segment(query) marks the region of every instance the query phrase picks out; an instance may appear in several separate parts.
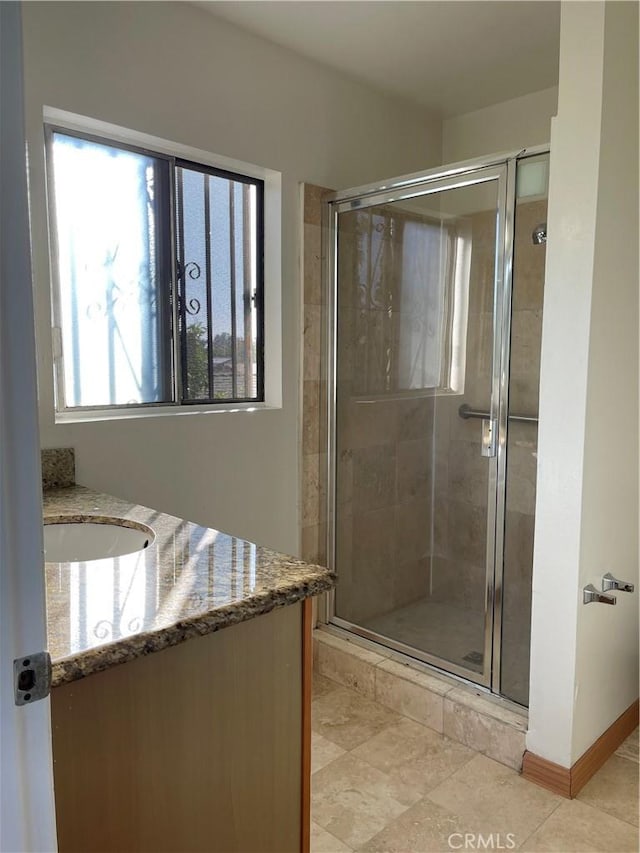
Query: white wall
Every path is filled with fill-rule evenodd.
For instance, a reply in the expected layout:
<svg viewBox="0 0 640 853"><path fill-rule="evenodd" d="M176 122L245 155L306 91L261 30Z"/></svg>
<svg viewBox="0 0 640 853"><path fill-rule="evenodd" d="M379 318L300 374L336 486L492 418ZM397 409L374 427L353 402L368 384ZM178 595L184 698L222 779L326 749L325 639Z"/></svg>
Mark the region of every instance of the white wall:
<svg viewBox="0 0 640 853"><path fill-rule="evenodd" d="M637 19L633 26L633 4L573 2L562 5L558 117L552 127L548 228L541 373L539 451L533 590L531 681L528 750L568 768L637 696L637 598L620 593L618 605L582 604L582 587L590 582L599 587L602 574L609 569L627 579L637 575L638 306L637 279L637 108Z"/></svg>
<svg viewBox="0 0 640 853"><path fill-rule="evenodd" d="M553 87L458 116L443 120L443 163L448 164L502 152L507 152L549 143L551 121L557 110L557 87ZM474 210L494 208L496 202L495 189L488 184L483 187L477 187L470 193L469 203ZM457 204L464 203L465 193L457 190Z"/></svg>
<svg viewBox="0 0 640 853"><path fill-rule="evenodd" d="M451 163L499 152L549 143L551 118L556 114L558 90L556 86L445 120L443 124L443 163Z"/></svg>
<svg viewBox="0 0 640 853"><path fill-rule="evenodd" d="M43 446L75 446L78 482L227 530L290 553L298 550L298 492L300 287L298 257L300 212L298 181L342 188L436 165L441 159L441 124L419 109L371 91L360 84L236 28L187 3L24 3L27 121L30 149L41 431ZM283 409L265 412L171 417L88 424L54 425L42 136L42 107L46 104L280 171L283 175L282 308Z"/></svg>
<svg viewBox="0 0 640 853"><path fill-rule="evenodd" d="M603 98L588 369L579 587L591 582L599 588L601 576L607 571L636 585L636 594L618 593L616 607L592 606L578 608L575 704L571 759L575 762L602 732L638 697L638 435L638 237L639 233L638 198L638 5L633 3L606 3L605 8Z"/></svg>

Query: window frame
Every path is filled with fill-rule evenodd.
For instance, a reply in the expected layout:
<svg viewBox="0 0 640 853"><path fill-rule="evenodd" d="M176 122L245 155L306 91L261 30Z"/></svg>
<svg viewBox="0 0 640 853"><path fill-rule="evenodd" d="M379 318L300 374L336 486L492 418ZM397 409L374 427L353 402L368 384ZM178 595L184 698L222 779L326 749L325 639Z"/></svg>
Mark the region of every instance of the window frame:
<svg viewBox="0 0 640 853"><path fill-rule="evenodd" d="M176 167L185 168L210 176L219 177L256 187L256 286L253 298L256 312L256 397L244 398L239 397L224 399L217 404L215 398L204 400L181 400L178 405L223 405L227 403L259 403L265 401L264 382L264 202L265 188L263 180L196 162L180 157L174 157L172 164L171 192L174 193ZM182 362L183 349L186 345L186 338L179 334L175 345L179 351L176 362L180 371L175 381L179 388L184 388L184 370ZM177 241L175 233L171 241L172 255L172 271L175 279L178 268ZM172 208L174 215L177 208L176 199L172 198ZM179 297L179 285L176 279L174 293ZM176 222L175 215L171 222L173 228ZM179 308L176 299L176 310ZM237 345L234 339L233 346Z"/></svg>
<svg viewBox="0 0 640 853"><path fill-rule="evenodd" d="M50 251L50 289L52 328L54 411L56 422L99 420L176 414L250 410L274 407L267 401L265 331L265 243L265 214L268 186L276 176L276 185L279 192L279 173L202 152L122 128L55 110L44 110L44 152L47 204L47 227ZM65 387L61 315L61 290L53 159L53 139L55 133L105 145L167 162L168 177L160 224L165 244L163 263L167 265L163 296L168 312L162 348L169 353L167 385L171 390L171 399L155 402L77 406L68 406ZM254 303L256 312L256 397L248 397L184 399L182 354L185 343L186 328L181 328L179 301L181 288L178 279L177 235L176 166L256 187L256 282ZM161 144L151 147L140 143L140 138ZM229 168L227 164L240 167L242 172Z"/></svg>

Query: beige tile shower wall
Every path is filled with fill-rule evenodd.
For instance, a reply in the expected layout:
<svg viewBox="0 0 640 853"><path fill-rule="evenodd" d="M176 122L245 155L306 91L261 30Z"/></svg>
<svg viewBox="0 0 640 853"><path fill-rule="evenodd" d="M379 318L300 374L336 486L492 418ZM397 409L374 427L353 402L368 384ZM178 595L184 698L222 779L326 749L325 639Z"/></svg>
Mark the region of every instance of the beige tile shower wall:
<svg viewBox="0 0 640 853"><path fill-rule="evenodd" d="M469 217L472 250L469 277L469 303L464 394L455 396L440 396L436 398L436 420L435 453L441 461L442 476L436 484L435 500L445 531L442 538L443 546L433 552L431 595L434 600L480 612L484 607L486 581L485 574L488 480L489 463L487 458L481 456L481 421L464 420L457 414L462 403L485 410L489 407L492 370L494 261L495 249L495 210L476 212Z"/></svg>
<svg viewBox="0 0 640 853"><path fill-rule="evenodd" d="M303 243L302 258L304 326L303 345L302 443L301 532L301 555L303 559L322 565L326 565L327 438L327 385L322 361L325 305L322 283L322 237L321 230L322 198L332 191L309 183L302 186L303 200Z"/></svg>
<svg viewBox="0 0 640 853"><path fill-rule="evenodd" d="M390 252L383 252L372 265L382 264L378 274L370 269L367 293L363 293L361 279L354 281L358 265L363 264L362 247L352 243L359 214L342 215L338 264L340 286L338 328L339 340L337 414L338 457L337 498L337 562L341 576L337 596L338 616L362 624L373 617L423 598L429 590L430 557L442 525L433 522L432 484L435 475L431 437L433 433L433 398L394 399L386 388L389 378L387 360L398 345L400 316L389 306L400 304L401 282ZM397 243L402 229L387 230L383 220L373 227L377 233L385 233L397 252L403 248ZM387 217L388 211L371 209L369 215ZM395 223L402 214L396 209L393 214ZM375 258L375 247L369 249Z"/></svg>
<svg viewBox="0 0 640 853"><path fill-rule="evenodd" d="M537 425L511 422L509 428L507 466L507 491L503 589L503 647L512 650L503 657L503 683L525 695L528 671L537 466ZM547 201L518 202L516 210L513 288L510 394L510 413L538 416L538 409L545 257L545 245L534 245L531 236L533 228L547 219Z"/></svg>
<svg viewBox="0 0 640 853"><path fill-rule="evenodd" d="M537 416L538 408L545 257L545 245L533 245L531 235L535 226L546 220L547 206L546 200L518 203L516 210L510 383L510 413ZM507 495L507 534L511 533L511 548L507 547L507 557L526 565L525 594L530 596L537 467L537 425L511 422L508 443Z"/></svg>
<svg viewBox="0 0 640 853"><path fill-rule="evenodd" d="M515 240L513 282L513 310L510 389L510 407L512 412L537 415L539 383L545 256L545 245L533 245L531 234L535 226L547 220L547 200L528 202L518 202L516 209Z"/></svg>
<svg viewBox="0 0 640 853"><path fill-rule="evenodd" d="M433 428L433 400L428 398L365 403L348 396L348 391L339 398L344 413L338 420L338 433L340 437L339 472L340 500L338 506L338 564L343 569L338 594L340 610L353 621L363 621L424 597L428 592L430 555L438 533L432 528L432 482L434 475L430 438Z"/></svg>
<svg viewBox="0 0 640 853"><path fill-rule="evenodd" d="M485 562L488 480L488 460L480 454L481 421L461 419L457 412L462 401L485 411L489 407L492 366L495 212L487 211L472 215L472 249L465 388L463 396L436 398L435 451L447 473L436 483L435 504L446 531L442 538L446 548L433 550L432 595L434 599L474 609L483 606L485 585ZM546 219L546 200L517 204L514 257L510 395L510 411L517 414L537 415L545 249L532 243L531 234L535 226ZM505 561L505 609L507 618L513 614L513 633L527 634L530 602L537 452L537 429L534 425L511 423L509 432Z"/></svg>

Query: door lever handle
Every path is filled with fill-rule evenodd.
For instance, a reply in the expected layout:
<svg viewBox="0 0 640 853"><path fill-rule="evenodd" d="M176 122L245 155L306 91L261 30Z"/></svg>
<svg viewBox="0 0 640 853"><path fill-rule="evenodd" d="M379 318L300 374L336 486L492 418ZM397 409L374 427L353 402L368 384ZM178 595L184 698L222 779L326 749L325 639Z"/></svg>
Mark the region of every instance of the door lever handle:
<svg viewBox="0 0 640 853"><path fill-rule="evenodd" d="M586 604L596 602L611 605L615 605L617 600L615 595L604 592L600 592L591 584L590 584L583 588L583 603Z"/></svg>
<svg viewBox="0 0 640 853"><path fill-rule="evenodd" d="M602 578L602 591L617 590L631 593L634 592L634 584L616 579L609 571Z"/></svg>

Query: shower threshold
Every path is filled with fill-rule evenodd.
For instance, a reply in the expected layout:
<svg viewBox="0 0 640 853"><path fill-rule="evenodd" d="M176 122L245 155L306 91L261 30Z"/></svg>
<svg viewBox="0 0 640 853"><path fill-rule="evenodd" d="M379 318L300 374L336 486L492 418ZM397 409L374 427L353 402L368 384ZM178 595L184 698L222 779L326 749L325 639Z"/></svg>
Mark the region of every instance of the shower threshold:
<svg viewBox="0 0 640 853"><path fill-rule="evenodd" d="M314 631L314 667L318 673L442 734L517 770L521 769L525 745L528 715L526 709L458 677L447 675L428 665L333 625L322 625Z"/></svg>
<svg viewBox="0 0 640 853"><path fill-rule="evenodd" d="M529 650L527 626L507 618L503 626L509 638L509 656L501 661L502 682L508 685L509 692L501 693L492 692L483 677L485 666L483 643L484 615L471 607L434 600L428 596L417 600L377 615L362 619L356 624L335 616L330 621L331 625L345 631L345 635L370 642L379 653L384 654L386 649L401 654L407 661L428 667L434 671L472 685L480 690L500 699L516 710L527 712L529 664Z"/></svg>

